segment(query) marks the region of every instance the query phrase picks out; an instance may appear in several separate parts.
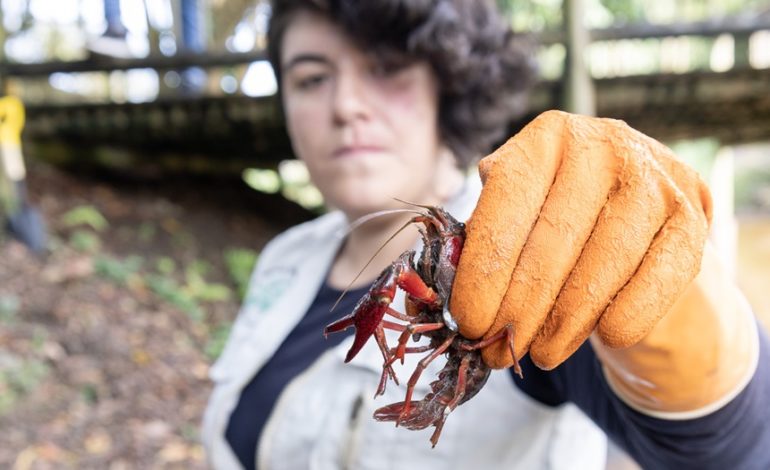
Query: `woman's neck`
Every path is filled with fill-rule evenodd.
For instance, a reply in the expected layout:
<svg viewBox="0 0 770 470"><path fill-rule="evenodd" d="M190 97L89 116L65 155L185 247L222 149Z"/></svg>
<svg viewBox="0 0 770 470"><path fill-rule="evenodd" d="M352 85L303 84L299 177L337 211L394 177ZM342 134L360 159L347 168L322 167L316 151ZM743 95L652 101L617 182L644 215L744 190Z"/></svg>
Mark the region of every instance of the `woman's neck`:
<svg viewBox="0 0 770 470"><path fill-rule="evenodd" d="M374 220L361 225L349 234L340 250L329 274L328 282L330 286L339 289L343 289L347 287L359 287L370 284L378 275L402 253L412 248L415 244L419 235L415 227L410 226L404 227L414 214L395 214L380 217L380 220Z"/></svg>

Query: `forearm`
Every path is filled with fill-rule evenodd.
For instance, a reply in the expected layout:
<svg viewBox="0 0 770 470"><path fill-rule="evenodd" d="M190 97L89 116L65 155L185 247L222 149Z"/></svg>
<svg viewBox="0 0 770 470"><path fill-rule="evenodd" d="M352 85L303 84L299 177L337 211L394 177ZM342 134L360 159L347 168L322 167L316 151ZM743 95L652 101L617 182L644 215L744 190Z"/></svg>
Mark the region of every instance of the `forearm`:
<svg viewBox="0 0 770 470"><path fill-rule="evenodd" d="M612 349L604 346L598 338L592 337L592 345L602 363L608 383L619 398L635 409L648 415L672 419L693 418L707 414L723 406L746 386L756 368L759 349L756 322L745 299L720 267L713 249L707 245L700 273L670 311L642 342L626 349Z"/></svg>

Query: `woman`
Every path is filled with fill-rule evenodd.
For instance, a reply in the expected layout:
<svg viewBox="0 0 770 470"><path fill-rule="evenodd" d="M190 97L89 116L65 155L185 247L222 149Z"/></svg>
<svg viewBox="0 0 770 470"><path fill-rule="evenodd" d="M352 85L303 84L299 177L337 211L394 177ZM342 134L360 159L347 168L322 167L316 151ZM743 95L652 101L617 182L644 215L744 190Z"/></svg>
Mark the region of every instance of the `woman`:
<svg viewBox="0 0 770 470"><path fill-rule="evenodd" d="M268 49L278 79L287 125L296 155L306 163L313 179L333 212L283 233L265 248L225 351L210 373L216 384L204 421L203 436L212 466L222 468L604 468L606 451L605 435L568 401L576 401L622 443L635 451L666 432L666 426L635 436L648 422L616 411L623 405L607 387L588 342L551 376L522 359L526 379L515 383L510 373L494 373L477 397L451 414L435 450L427 443L431 431L409 431L372 420L375 408L403 399L404 389L389 384L384 396L374 400L383 361L377 346L368 344L349 365L342 362L351 341L350 335L321 336L324 326L350 310L385 266L419 241L417 231L406 229L389 242L369 265L369 258L405 223L404 215L379 216L348 233L348 224L366 214L403 207L402 200L443 206L462 221L471 215L481 190L476 177L465 178L463 169L491 149L512 116L519 113L534 72L528 50L513 37L490 3L477 0L408 1L404 0L287 0L274 2ZM421 397L440 364L432 364L414 394ZM416 362L411 356L396 372L399 377L408 377ZM352 288L332 313L331 307L347 286ZM592 380L600 390L570 385ZM591 375L563 383L564 379L588 370ZM403 305L403 297L396 297L393 306Z"/></svg>

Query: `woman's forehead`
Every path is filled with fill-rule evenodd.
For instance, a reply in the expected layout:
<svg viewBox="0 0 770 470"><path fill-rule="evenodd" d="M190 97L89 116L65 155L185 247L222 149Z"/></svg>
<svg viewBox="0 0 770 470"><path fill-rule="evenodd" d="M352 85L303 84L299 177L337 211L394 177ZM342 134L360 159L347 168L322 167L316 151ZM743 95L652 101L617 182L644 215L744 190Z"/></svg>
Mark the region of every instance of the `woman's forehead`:
<svg viewBox="0 0 770 470"><path fill-rule="evenodd" d="M307 11L300 11L292 19L287 27L282 41L281 64L283 68L296 57L300 55L310 55L326 57L334 53L358 51L352 40L335 24L325 16Z"/></svg>

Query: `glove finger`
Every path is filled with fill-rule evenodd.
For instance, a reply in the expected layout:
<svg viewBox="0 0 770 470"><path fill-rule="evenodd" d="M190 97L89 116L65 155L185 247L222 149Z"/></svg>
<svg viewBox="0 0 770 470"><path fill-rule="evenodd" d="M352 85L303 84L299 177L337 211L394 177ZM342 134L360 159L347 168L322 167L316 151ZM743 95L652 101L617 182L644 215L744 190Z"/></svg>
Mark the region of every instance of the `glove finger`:
<svg viewBox="0 0 770 470"><path fill-rule="evenodd" d="M619 159L615 156L611 142L603 136L604 127L594 125L596 120L570 120L568 132L580 135L578 139L569 139L561 165L538 218L523 248L494 322L484 338L490 337L508 324L513 324L515 355L519 360L529 348L531 341L540 330L570 272L575 265L603 207L617 179ZM514 364L509 350L505 342L495 342L483 350L483 357L488 366L495 368L504 368Z"/></svg>
<svg viewBox="0 0 770 470"><path fill-rule="evenodd" d="M621 178L619 189L610 198L600 214L593 232L586 243L581 255L558 296L553 308L545 323L530 347L531 359L541 368L552 369L569 357L585 340L596 326L600 316L617 293L634 274L659 229L664 223L670 212L666 198L661 198L661 185L667 184L665 177L653 167L650 159L639 155L625 160L626 170Z"/></svg>
<svg viewBox="0 0 770 470"><path fill-rule="evenodd" d="M480 338L488 331L494 320L527 236L539 213L562 159L565 123L571 117L567 113L552 111L542 114L506 143L480 162L479 167L484 189L471 217L467 222L466 239L454 282L450 310L458 324L461 334L471 339Z"/></svg>
<svg viewBox="0 0 770 470"><path fill-rule="evenodd" d="M713 206L710 192L707 186L693 168L682 163L669 148L648 136L639 133L639 138L643 140L647 144L650 151L655 157L658 162L663 166L665 172L671 179L677 183L677 188L682 191L694 209L700 209L704 215L709 224L712 218Z"/></svg>
<svg viewBox="0 0 770 470"><path fill-rule="evenodd" d="M604 344L611 347L627 347L641 340L669 310L699 271L708 230L706 215L686 201L684 195L680 195L679 203L673 214L666 222L657 235L634 276L618 294L599 321L597 332Z"/></svg>

